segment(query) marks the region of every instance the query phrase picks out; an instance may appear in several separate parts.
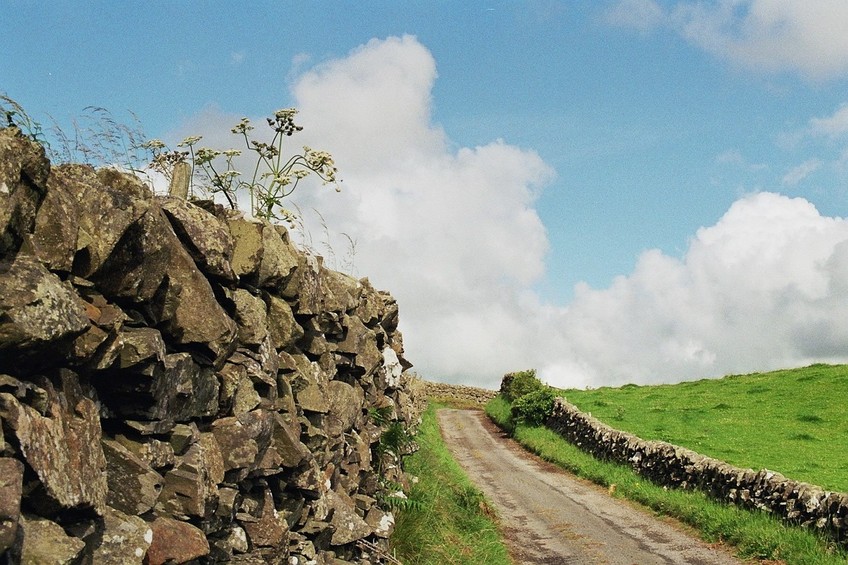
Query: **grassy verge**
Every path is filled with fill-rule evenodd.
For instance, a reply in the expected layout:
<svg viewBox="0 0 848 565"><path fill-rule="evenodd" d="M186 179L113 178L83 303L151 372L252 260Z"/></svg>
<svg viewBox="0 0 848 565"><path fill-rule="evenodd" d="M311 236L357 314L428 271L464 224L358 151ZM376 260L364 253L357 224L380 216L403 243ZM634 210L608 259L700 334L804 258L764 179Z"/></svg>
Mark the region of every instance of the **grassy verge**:
<svg viewBox="0 0 848 565"><path fill-rule="evenodd" d="M399 510L391 545L397 556L405 565L446 564L481 564L506 565L512 563L495 524L491 517L481 492L476 489L456 462L443 442L437 423L435 411L437 406L431 403L424 414L416 439L421 449L405 460L405 469L419 479L410 492L410 499L417 501L416 507Z"/></svg>
<svg viewBox="0 0 848 565"><path fill-rule="evenodd" d="M804 368L664 385L643 386L627 385L622 387L562 391L570 402L613 427L633 433L643 438L668 441L743 468L769 468L799 481L805 481L834 491L848 491L848 450L839 449L848 433L848 420L845 416L845 407L848 402L848 366L814 365Z"/></svg>
<svg viewBox="0 0 848 565"><path fill-rule="evenodd" d="M546 428L513 423L510 414L509 403L499 397L487 404L486 412L497 424L512 432L514 438L525 447L545 459L611 490L614 496L627 498L651 508L658 514L672 516L698 530L703 538L710 542L722 541L736 547L740 557L749 558L781 560L790 565L828 565L844 564L848 559L848 553L840 551L814 533L805 529L789 526L763 513L748 511L707 498L703 493L679 490L667 490L648 481L636 474L628 467L598 460L569 443L556 433Z"/></svg>

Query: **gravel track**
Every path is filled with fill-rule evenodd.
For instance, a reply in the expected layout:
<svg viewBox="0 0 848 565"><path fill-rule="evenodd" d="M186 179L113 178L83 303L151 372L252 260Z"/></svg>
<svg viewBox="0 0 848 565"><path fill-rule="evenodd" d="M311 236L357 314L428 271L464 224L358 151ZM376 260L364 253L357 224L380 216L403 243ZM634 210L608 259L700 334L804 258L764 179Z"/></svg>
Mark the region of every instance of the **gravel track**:
<svg viewBox="0 0 848 565"><path fill-rule="evenodd" d="M576 477L528 453L498 430L481 411L443 409L438 411L438 418L444 439L456 459L496 508L500 516L502 529L514 560L523 564L576 564L643 565L663 564L720 565L745 563L730 555L724 548L708 544L685 532L679 524L659 519L627 502L610 497L606 490Z"/></svg>

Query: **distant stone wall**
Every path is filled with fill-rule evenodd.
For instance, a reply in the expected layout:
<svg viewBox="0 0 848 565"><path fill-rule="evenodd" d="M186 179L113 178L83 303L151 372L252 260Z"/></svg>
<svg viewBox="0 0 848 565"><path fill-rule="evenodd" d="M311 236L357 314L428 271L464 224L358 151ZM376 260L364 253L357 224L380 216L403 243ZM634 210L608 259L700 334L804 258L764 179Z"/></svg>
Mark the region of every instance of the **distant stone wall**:
<svg viewBox="0 0 848 565"><path fill-rule="evenodd" d="M484 405L498 394L498 391L469 386L423 381L423 385L425 393L428 398L448 400L480 405Z"/></svg>
<svg viewBox="0 0 848 565"><path fill-rule="evenodd" d="M826 491L817 486L789 479L779 473L767 470L743 469L663 441L646 441L632 434L615 429L584 413L562 398L558 398L547 425L571 442L598 458L632 466L635 471L661 485L684 488L697 488L720 500L748 508L768 511L788 521L817 529L844 543L848 532L848 494Z"/></svg>
<svg viewBox="0 0 848 565"><path fill-rule="evenodd" d="M379 447L381 424L388 420L411 424L414 391L408 388L396 300L361 280L324 268L320 259L295 248L284 228L247 218L209 202L196 205L179 198L157 197L134 177L113 170L77 165L50 166L41 147L13 128L0 130L0 545L0 563L109 563L159 565L166 563L383 563L374 547L386 549L394 516L378 503L384 479L403 482L397 458Z"/></svg>

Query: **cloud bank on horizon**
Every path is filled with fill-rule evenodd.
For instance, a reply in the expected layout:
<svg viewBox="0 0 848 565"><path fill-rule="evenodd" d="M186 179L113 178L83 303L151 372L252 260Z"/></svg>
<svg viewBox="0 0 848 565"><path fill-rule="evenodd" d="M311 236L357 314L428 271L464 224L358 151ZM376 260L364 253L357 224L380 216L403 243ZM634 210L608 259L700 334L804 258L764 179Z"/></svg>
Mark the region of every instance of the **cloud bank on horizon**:
<svg viewBox="0 0 848 565"><path fill-rule="evenodd" d="M436 63L430 51L413 36L374 39L341 58L324 62L294 78L291 87L308 140L333 153L344 181L343 192L304 189L295 194L309 233L343 253L347 236L355 242L355 269L398 298L408 357L425 378L494 387L506 371L535 367L546 381L556 386L577 387L672 381L822 362L848 362L848 221L822 215L807 200L766 192L745 195L733 204L716 224L699 229L680 258L653 249L642 253L632 273L618 277L609 288L595 289L580 283L570 305L546 304L533 287L544 276L548 239L534 203L555 173L534 151L497 140L479 147L458 147L432 118ZM649 24L629 22L630 26L647 32L682 11L711 23L718 39L759 45L762 22L779 23L788 2L752 2L749 22L731 30L719 21L736 2L719 2L713 14L700 14L693 3L681 3L672 14L651 0L625 0L620 6L640 6ZM841 108L831 116L811 117L806 136L839 136L848 132L848 114ZM826 70L795 54L773 68L790 68L812 77L823 77ZM783 179L788 185L822 164L811 162ZM755 48L723 48L743 60Z"/></svg>

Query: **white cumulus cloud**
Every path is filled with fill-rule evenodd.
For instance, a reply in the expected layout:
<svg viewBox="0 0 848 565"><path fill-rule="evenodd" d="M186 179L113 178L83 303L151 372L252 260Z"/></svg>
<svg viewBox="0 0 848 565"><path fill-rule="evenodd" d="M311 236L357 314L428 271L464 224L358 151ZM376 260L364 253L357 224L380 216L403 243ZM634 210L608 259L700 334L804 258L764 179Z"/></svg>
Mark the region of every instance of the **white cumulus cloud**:
<svg viewBox="0 0 848 565"><path fill-rule="evenodd" d="M379 287L389 289L400 302L402 325L410 359L425 374L446 378L489 379L520 363L533 345L528 337L520 294L543 275L548 242L545 229L534 207L540 189L554 174L536 153L497 140L479 147L455 147L431 117L431 93L437 74L432 54L412 36L371 41L343 58L324 63L298 77L292 89L308 135L333 153L344 181L341 194L319 191L303 192L297 196L302 209L317 208L333 232L346 234L356 241L355 267ZM322 229L306 214L309 229L314 234Z"/></svg>
<svg viewBox="0 0 848 565"><path fill-rule="evenodd" d="M291 140L332 151L344 181L341 194L316 184L299 187L293 198L303 211L314 246L332 261L351 252L347 240L356 241L354 263L359 276L368 276L377 287L391 292L399 302L407 355L425 378L495 387L505 372L534 366L551 385L579 387L641 382L664 382L828 361L848 362L848 221L822 216L809 201L763 192L737 200L716 224L697 231L682 258L652 250L641 255L633 272L617 278L607 289L578 285L568 306L545 303L532 288L544 274L549 240L535 207L539 193L555 172L533 151L498 140L476 147L458 147L432 118L432 91L437 75L434 57L416 38L405 36L371 41L345 56L319 65L293 78L292 89L304 132ZM185 127L186 132L206 134L205 141L233 144L229 129L238 119L211 108ZM309 210L320 210L323 220Z"/></svg>
<svg viewBox="0 0 848 565"><path fill-rule="evenodd" d="M848 4L842 0L741 0L681 1L666 9L654 0L621 0L608 11L608 22L644 31L663 26L673 29L688 41L710 53L745 68L769 72L792 71L814 80L824 80L844 75L848 70L848 36L845 32L845 23L848 19Z"/></svg>
<svg viewBox="0 0 848 565"><path fill-rule="evenodd" d="M607 289L580 288L559 322L570 350L565 354L572 366L583 370L562 370L562 361L556 359L542 372L551 381L573 385L593 385L630 382L658 382L800 365L818 361L843 361L848 359L848 221L821 216L809 202L771 193L758 193L738 200L714 226L700 229L681 260L654 250L642 254L632 274L620 277Z"/></svg>
<svg viewBox="0 0 848 565"><path fill-rule="evenodd" d="M629 382L667 381L847 358L838 346L848 343L848 279L843 278L848 256L848 222L821 216L809 202L764 192L738 200L716 225L699 230L682 260L652 250L641 256L633 273L618 278L608 289L577 288L573 302L566 307L544 303L531 289L544 271L548 239L534 207L539 188L553 173L535 153L498 141L474 148L459 147L431 120L431 92L436 76L436 64L428 50L411 36L370 42L344 58L326 63L303 75L294 85L297 104L310 131L336 154L347 185L342 194L311 191L309 205L320 209L331 228L357 239L356 267L398 298L409 357L426 377L496 386L505 371L535 366L551 384L582 386Z"/></svg>

